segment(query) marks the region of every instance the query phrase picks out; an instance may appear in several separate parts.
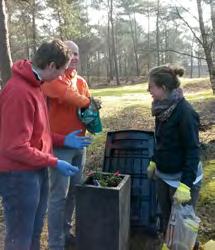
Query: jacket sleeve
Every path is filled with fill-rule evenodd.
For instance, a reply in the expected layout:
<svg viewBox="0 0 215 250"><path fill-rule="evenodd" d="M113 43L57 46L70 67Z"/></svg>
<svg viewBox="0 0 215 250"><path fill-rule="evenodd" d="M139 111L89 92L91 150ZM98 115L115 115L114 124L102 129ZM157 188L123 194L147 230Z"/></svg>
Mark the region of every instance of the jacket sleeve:
<svg viewBox="0 0 215 250"><path fill-rule="evenodd" d="M63 147L64 145L64 141L65 137L66 136L62 135L56 133L52 133L52 137L53 145L57 147Z"/></svg>
<svg viewBox="0 0 215 250"><path fill-rule="evenodd" d="M182 182L187 185L187 186L192 187L194 180L195 182L198 165L200 158L200 154L199 133L199 117L197 113L192 109L192 107L187 105L182 111L181 114L179 127L180 135L185 156L184 166L182 168L182 173L181 182Z"/></svg>
<svg viewBox="0 0 215 250"><path fill-rule="evenodd" d="M75 89L72 87L66 84L66 79L62 78L58 78L57 80L54 80L50 82L46 82L42 85L42 89L45 95L51 98L56 98L60 101L58 102L74 105L77 107L83 108L84 107L88 107L90 103L90 101L89 97L81 94Z"/></svg>
<svg viewBox="0 0 215 250"><path fill-rule="evenodd" d="M84 87L85 91L85 95L89 98L91 97L91 94L87 83L82 77L82 83Z"/></svg>
<svg viewBox="0 0 215 250"><path fill-rule="evenodd" d="M20 162L27 165L36 167L41 168L41 166L56 166L57 159L51 154L45 153L34 147L30 143L33 132L33 125L35 109L34 105L32 100L26 98L25 94L21 93L18 95L12 95L3 103L1 111L1 130L5 132L1 134L1 145L2 153L8 158L12 160Z"/></svg>

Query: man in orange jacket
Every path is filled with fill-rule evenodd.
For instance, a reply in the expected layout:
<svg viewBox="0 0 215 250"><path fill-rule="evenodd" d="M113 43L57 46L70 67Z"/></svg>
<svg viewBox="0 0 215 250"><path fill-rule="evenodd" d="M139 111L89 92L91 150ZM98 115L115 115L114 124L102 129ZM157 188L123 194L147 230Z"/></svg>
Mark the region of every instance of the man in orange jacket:
<svg viewBox="0 0 215 250"><path fill-rule="evenodd" d="M77 115L77 109L79 108L88 107L90 103L90 94L88 86L85 80L77 74L77 65L79 61L79 48L73 41L66 41L65 43L69 48L71 52L71 61L69 67L65 70L64 74L53 81L44 83L42 88L46 96L48 96L48 101L50 124L52 132L64 135L79 129L81 130L80 135L84 135L86 130L85 126L79 119ZM70 233L71 225L71 220L74 209L74 188L75 184L80 183L85 162L86 156L86 149L73 149L65 147L58 148L55 146L54 151L56 156L73 164L79 167L80 171L75 177L63 177L56 171L50 168L50 191L48 213L49 250L63 250L66 245L74 241L74 236Z"/></svg>

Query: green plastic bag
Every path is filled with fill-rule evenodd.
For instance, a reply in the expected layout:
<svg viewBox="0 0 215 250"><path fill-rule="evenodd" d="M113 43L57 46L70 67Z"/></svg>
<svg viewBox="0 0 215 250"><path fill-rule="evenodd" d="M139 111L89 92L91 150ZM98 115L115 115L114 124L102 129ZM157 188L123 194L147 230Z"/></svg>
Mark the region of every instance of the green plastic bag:
<svg viewBox="0 0 215 250"><path fill-rule="evenodd" d="M91 100L90 104L88 108L79 108L77 112L78 116L81 121L86 127L87 131L88 131L93 134L94 134L98 133L102 131L102 123L100 118L99 109L94 99L91 96L90 100Z"/></svg>

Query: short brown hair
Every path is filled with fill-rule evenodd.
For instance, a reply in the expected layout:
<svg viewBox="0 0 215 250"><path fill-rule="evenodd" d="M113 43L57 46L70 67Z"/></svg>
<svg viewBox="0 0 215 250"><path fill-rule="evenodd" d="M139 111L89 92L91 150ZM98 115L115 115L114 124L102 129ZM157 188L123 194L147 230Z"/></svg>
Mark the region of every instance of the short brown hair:
<svg viewBox="0 0 215 250"><path fill-rule="evenodd" d="M169 90L171 91L172 90L179 87L180 85L180 81L177 76L183 76L184 72L184 70L182 67L170 65L163 65L151 69L149 73L149 81L153 81L156 85L160 87L164 86Z"/></svg>
<svg viewBox="0 0 215 250"><path fill-rule="evenodd" d="M68 62L70 58L69 54L69 50L67 46L60 40L58 39L56 39L50 42L43 42L38 49L35 54L32 61L33 65L41 69L46 69L44 68L52 62L56 63L55 64L57 69L61 68L63 66Z"/></svg>

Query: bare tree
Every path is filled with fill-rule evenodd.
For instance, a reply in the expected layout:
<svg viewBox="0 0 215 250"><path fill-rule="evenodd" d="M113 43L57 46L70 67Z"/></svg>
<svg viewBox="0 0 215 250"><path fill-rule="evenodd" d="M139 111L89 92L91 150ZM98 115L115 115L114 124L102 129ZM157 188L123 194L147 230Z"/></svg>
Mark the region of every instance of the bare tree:
<svg viewBox="0 0 215 250"><path fill-rule="evenodd" d="M157 64L159 67L160 63L160 51L159 53L160 49L160 32L159 28L160 14L160 2L161 1L157 0L157 7L156 22L156 41L157 57Z"/></svg>
<svg viewBox="0 0 215 250"><path fill-rule="evenodd" d="M37 38L36 31L36 10L37 12L36 7L36 2L37 1L33 0L32 5L32 41L33 39L32 44L33 52L35 55L37 47L36 38Z"/></svg>
<svg viewBox="0 0 215 250"><path fill-rule="evenodd" d="M113 0L110 0L110 6L109 13L111 28L112 44L112 50L114 62L115 68L115 73L117 85L120 85L118 70L117 56L116 49L115 34L114 30L115 26L114 28L113 10Z"/></svg>
<svg viewBox="0 0 215 250"><path fill-rule="evenodd" d="M7 22L6 9L5 2L4 0L0 0L0 43L1 44L0 49L0 68L2 80L2 85L4 85L9 78L11 74L11 69L12 61L10 52L10 48L8 35Z"/></svg>
<svg viewBox="0 0 215 250"><path fill-rule="evenodd" d="M212 26L213 42L213 62L215 59L215 2L214 0L210 0L211 17Z"/></svg>
<svg viewBox="0 0 215 250"><path fill-rule="evenodd" d="M151 60L150 45L150 15L151 11L150 8L149 1L147 1L147 17L148 21L147 32L147 50L148 48L147 56L148 60L147 58L147 67L148 71L150 70L151 66Z"/></svg>
<svg viewBox="0 0 215 250"><path fill-rule="evenodd" d="M213 94L215 94L215 64L213 61L212 51L214 38L212 40L206 28L205 22L204 24L202 5L202 0L196 0L198 12L198 19L201 37L200 39L194 30L190 25L180 14L179 10L176 8L178 15L184 22L190 30L195 38L199 43L202 47L204 51L206 63L207 63L209 74L211 85L211 89L212 87ZM214 0L210 0L211 6L211 10L214 14L214 10L212 10L214 6L213 1L214 3ZM212 28L214 28L213 24L214 20L214 18L211 13ZM187 11L185 8L184 9Z"/></svg>
<svg viewBox="0 0 215 250"><path fill-rule="evenodd" d="M212 89L214 94L215 94L215 65L212 58L212 44L210 44L203 19L202 4L202 0L195 0L197 1L197 5L199 18L199 24L202 38L202 42L201 43L204 50L208 67L211 84Z"/></svg>
<svg viewBox="0 0 215 250"><path fill-rule="evenodd" d="M136 73L138 77L140 74L139 63L138 59L137 46L137 24L135 16L135 12L133 15L134 16L133 18L133 22L130 14L129 12L129 17L131 33L132 40L133 44L135 59L136 69Z"/></svg>
<svg viewBox="0 0 215 250"><path fill-rule="evenodd" d="M107 34L107 41L108 57L107 72L107 76L108 82L109 82L113 80L113 54L111 48L111 30L110 32L111 28L110 17L110 11L108 14ZM108 8L110 8L110 1L108 0Z"/></svg>

